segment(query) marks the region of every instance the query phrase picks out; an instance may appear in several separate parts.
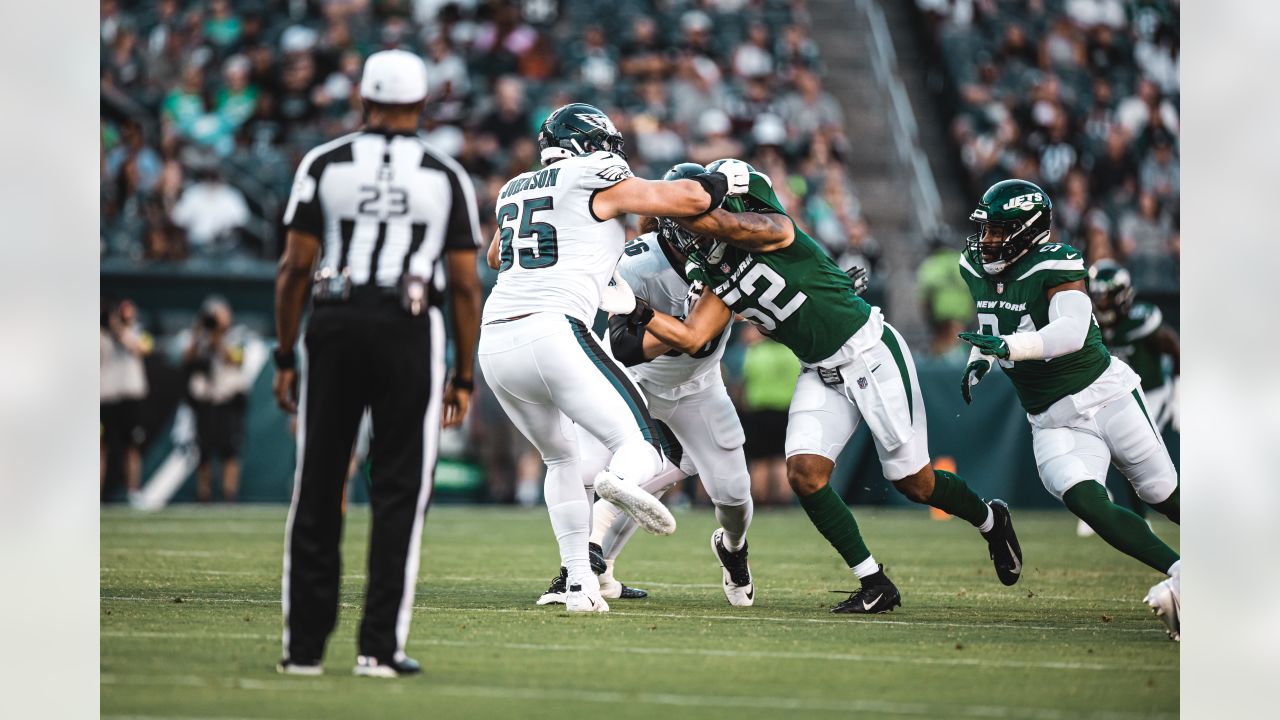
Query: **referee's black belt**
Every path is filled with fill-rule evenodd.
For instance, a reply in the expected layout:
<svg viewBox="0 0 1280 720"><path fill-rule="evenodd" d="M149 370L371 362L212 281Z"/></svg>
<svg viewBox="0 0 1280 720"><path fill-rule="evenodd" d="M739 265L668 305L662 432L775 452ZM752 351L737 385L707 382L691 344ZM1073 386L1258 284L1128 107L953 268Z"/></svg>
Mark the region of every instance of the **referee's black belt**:
<svg viewBox="0 0 1280 720"><path fill-rule="evenodd" d="M401 306L401 289L396 286L383 286L366 284L351 287L345 296L328 296L313 292L312 301L316 307L346 306L375 307L386 305ZM439 308L444 304L444 293L436 288L431 283L427 283L427 302L429 306Z"/></svg>

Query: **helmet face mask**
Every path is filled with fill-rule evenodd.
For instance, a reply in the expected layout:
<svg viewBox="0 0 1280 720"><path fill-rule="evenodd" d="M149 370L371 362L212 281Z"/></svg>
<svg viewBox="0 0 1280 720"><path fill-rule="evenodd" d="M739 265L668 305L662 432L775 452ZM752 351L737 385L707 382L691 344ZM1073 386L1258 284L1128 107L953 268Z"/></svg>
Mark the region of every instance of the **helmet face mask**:
<svg viewBox="0 0 1280 720"><path fill-rule="evenodd" d="M709 240L680 226L672 218L659 218L658 240L665 242L687 258L702 249Z"/></svg>
<svg viewBox="0 0 1280 720"><path fill-rule="evenodd" d="M966 248L972 259L980 263L987 275L996 275L1001 273L1025 254L1032 246L1046 241L1050 233L1052 214L1052 204L1045 192L1035 184L1021 180L1007 180L996 184L987 190L969 219L978 224L978 232L969 236L966 241Z"/></svg>
<svg viewBox="0 0 1280 720"><path fill-rule="evenodd" d="M594 106L583 103L570 103L552 111L542 125L537 137L542 163L548 164L557 160L602 151L610 152L624 158L624 138L604 112Z"/></svg>

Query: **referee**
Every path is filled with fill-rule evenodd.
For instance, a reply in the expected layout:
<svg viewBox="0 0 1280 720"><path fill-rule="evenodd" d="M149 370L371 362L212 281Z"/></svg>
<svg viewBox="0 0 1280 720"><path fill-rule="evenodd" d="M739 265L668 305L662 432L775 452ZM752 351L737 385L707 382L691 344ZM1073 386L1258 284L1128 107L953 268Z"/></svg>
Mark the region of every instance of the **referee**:
<svg viewBox="0 0 1280 720"><path fill-rule="evenodd" d="M471 180L457 163L427 146L416 134L428 89L424 61L409 52L391 50L372 54L365 63L360 89L367 113L364 129L311 149L299 166L284 218L288 236L276 279L276 400L285 411L297 413L297 463L292 501L286 525L282 593L284 656L277 669L286 674L319 675L326 641L337 621L344 486L348 464L363 411L370 409L372 422L370 506L372 515L364 614L359 630L355 675L392 678L420 672L420 665L404 653L412 611L424 517L431 496L440 428L460 425L469 406L482 295L476 269L478 222ZM445 330L442 315L446 274L454 327L454 372L445 383ZM308 290L313 307L299 353L294 353Z"/></svg>

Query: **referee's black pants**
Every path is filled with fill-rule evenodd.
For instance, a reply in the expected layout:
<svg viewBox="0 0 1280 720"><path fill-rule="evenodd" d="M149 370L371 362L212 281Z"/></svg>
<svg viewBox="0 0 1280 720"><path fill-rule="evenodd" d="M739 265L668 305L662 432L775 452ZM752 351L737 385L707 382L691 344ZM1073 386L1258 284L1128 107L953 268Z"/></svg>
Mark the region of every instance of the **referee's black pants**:
<svg viewBox="0 0 1280 720"><path fill-rule="evenodd" d="M363 409L370 407L372 420L370 505L372 518L364 614L358 637L358 653L388 661L403 653L412 610L424 516L431 494L441 418L444 340L443 320L437 307L418 317L409 316L395 299L371 292L358 292L348 303L315 306L303 339L305 354L300 380L295 487L286 529L282 597L284 617L284 654L294 662L307 664L321 661L327 638L336 625L341 577L340 547L346 474Z"/></svg>

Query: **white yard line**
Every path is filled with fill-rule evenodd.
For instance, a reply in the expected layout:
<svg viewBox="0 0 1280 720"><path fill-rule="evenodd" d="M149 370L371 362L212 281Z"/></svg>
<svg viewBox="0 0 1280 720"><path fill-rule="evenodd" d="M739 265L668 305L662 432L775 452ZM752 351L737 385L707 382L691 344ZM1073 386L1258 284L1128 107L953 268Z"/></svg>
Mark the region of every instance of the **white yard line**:
<svg viewBox="0 0 1280 720"><path fill-rule="evenodd" d="M569 688L523 688L488 685L445 685L423 683L423 693L449 695L467 699L478 698L591 703L632 706L637 704L673 707L731 708L840 713L859 713L919 717L959 717L1019 720L1136 720L1140 718L1174 718L1177 714L1165 713L1104 711L1083 713L1047 708L1034 708L988 705L968 705L883 701L860 699L823 700L794 697L760 696L741 694L731 696L677 693L592 691ZM203 686L274 691L307 691L335 689L338 684L322 680L242 678L194 678ZM138 678L138 682L124 682L118 676L102 675L102 685L132 684L192 686L192 676L151 676ZM104 715L109 720L160 720L164 718L187 720L243 720L238 718L142 715ZM388 689L403 687L388 684Z"/></svg>
<svg viewBox="0 0 1280 720"><path fill-rule="evenodd" d="M1174 671L1176 666L1066 662L1028 662L981 658L938 658L820 652L759 651L730 649L620 646L610 649L612 653L641 655L746 658L773 660L817 660L833 662L864 662L927 665L1092 671ZM473 648L489 648L507 650L543 652L566 652L589 654L602 651L599 646L557 644L488 642L477 640L462 641L428 638L414 640L414 645ZM257 633L242 633L162 631L103 631L100 636L106 638L245 640L261 641L278 639L276 635Z"/></svg>
<svg viewBox="0 0 1280 720"><path fill-rule="evenodd" d="M1102 626L1059 626L972 622L957 622L893 620L881 618L829 618L769 617L758 615L714 615L628 611L611 611L608 615L632 618L646 618L713 621L732 621L825 624L870 624L888 627L950 627L964 629L1000 629L1045 632L1074 632L1163 633L1162 629L1154 626L1149 628L1121 628ZM423 606L415 606L413 610L427 613L496 614L528 613L547 612L532 608L462 608ZM280 601L254 598L198 597L183 597L183 603L208 603L278 605ZM103 601L172 603L171 597L101 596ZM360 608L358 604L340 603L340 608Z"/></svg>

